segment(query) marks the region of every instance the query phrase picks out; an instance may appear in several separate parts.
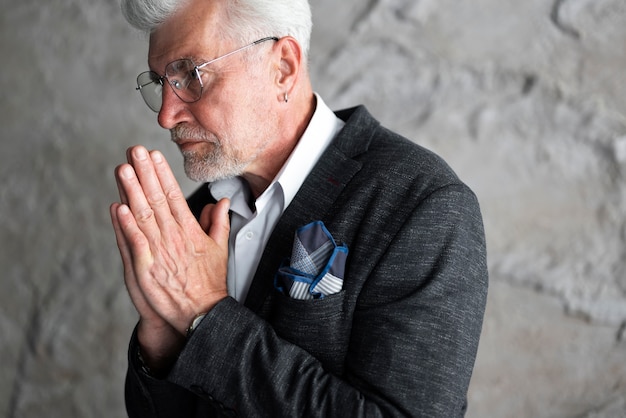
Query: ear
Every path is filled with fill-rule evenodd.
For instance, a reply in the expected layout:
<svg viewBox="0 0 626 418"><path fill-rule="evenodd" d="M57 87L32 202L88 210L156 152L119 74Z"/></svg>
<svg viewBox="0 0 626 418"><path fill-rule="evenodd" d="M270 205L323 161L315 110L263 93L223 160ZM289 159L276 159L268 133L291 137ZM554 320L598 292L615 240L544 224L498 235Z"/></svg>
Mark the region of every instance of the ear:
<svg viewBox="0 0 626 418"><path fill-rule="evenodd" d="M303 56L301 47L296 39L290 36L287 36L280 39L275 46L275 50L277 51L276 72L275 84L277 89L277 94L280 101L284 101L287 96L291 96L294 88L297 82L303 65Z"/></svg>

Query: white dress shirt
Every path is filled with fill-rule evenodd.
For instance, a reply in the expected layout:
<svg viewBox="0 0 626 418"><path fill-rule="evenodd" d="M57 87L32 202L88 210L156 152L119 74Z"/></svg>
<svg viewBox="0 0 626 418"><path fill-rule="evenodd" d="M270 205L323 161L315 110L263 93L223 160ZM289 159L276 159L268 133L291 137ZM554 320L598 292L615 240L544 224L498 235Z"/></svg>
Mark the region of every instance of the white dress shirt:
<svg viewBox="0 0 626 418"><path fill-rule="evenodd" d="M288 206L322 154L336 135L344 127L344 122L337 118L324 102L319 95L315 94L317 105L311 121L291 154L275 178L264 192L250 206L248 202L252 201L251 193L245 181L238 177L214 182L209 185L212 196L218 200L226 197L231 200L231 225L229 241L229 251L227 281L229 295L241 302L244 301L266 244L281 215Z"/></svg>

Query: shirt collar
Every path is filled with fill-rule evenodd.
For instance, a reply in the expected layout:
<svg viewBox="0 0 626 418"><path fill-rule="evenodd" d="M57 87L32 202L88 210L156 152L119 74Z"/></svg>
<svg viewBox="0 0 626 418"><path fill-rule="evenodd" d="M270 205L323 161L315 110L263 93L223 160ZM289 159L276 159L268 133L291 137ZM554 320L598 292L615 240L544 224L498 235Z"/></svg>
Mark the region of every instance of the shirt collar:
<svg viewBox="0 0 626 418"><path fill-rule="evenodd" d="M277 175L275 181L279 183L283 189L285 206L286 208L293 199L300 187L332 140L345 124L344 122L337 118L330 108L327 106L320 96L316 93L316 109L310 122L298 143L289 157Z"/></svg>
<svg viewBox="0 0 626 418"><path fill-rule="evenodd" d="M248 203L251 198L251 193L245 181L239 177L235 177L216 181L209 184L209 190L214 199L218 201L224 198L230 199L230 210L248 219L253 215L253 213Z"/></svg>

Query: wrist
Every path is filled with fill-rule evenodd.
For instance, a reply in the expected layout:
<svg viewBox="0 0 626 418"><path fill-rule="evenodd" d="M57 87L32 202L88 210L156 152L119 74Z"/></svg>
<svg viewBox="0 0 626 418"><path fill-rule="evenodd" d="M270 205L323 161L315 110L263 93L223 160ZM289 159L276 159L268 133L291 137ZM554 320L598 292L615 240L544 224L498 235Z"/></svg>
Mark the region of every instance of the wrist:
<svg viewBox="0 0 626 418"><path fill-rule="evenodd" d="M137 329L138 353L142 369L152 376L163 376L172 367L185 344L185 338L171 326L156 326L144 320L140 320Z"/></svg>

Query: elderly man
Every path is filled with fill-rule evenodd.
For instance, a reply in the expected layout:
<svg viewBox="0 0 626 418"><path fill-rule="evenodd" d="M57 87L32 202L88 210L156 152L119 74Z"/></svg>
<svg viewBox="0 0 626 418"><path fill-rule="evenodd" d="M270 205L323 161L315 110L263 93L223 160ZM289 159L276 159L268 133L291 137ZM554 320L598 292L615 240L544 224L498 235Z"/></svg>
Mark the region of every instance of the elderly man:
<svg viewBox="0 0 626 418"><path fill-rule="evenodd" d="M137 145L127 151L127 162L115 169L121 202L111 205L111 217L123 263L126 287L140 318L130 343L126 393L127 410L131 417L177 417L238 416L251 417L462 416L479 339L487 289L484 232L476 197L438 156L380 126L363 106L332 113L311 87L306 65L311 22L308 0L123 0L123 11L131 24L149 33L149 71L138 76L138 90L182 152L187 176L205 184L186 201L162 154Z"/></svg>

